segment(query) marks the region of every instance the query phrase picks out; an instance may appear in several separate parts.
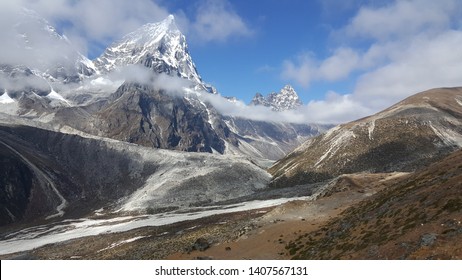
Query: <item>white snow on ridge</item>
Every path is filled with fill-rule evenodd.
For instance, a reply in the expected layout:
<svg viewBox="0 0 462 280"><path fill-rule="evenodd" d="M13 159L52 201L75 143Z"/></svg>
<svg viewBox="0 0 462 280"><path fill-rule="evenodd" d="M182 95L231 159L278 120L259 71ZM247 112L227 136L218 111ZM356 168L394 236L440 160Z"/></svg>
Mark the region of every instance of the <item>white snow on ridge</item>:
<svg viewBox="0 0 462 280"><path fill-rule="evenodd" d="M302 103L292 86L286 84L278 93L274 92L271 93L265 97L257 92L251 103L255 105L259 105L269 107L274 111L281 111L292 110L298 108Z"/></svg>
<svg viewBox="0 0 462 280"><path fill-rule="evenodd" d="M119 41L114 43L98 58L94 62L97 72L101 73L110 72L119 67L130 65L138 64L144 61L149 57L154 56L156 59L152 63L153 69L158 67L162 70L165 66L177 74L182 78L189 80L196 84L206 87L196 70L195 65L189 53L185 37L178 28L172 14L164 20L156 23L149 23L130 33L125 36Z"/></svg>
<svg viewBox="0 0 462 280"><path fill-rule="evenodd" d="M16 102L16 101L9 96L6 91L1 95L0 96L0 104L8 104Z"/></svg>
<svg viewBox="0 0 462 280"><path fill-rule="evenodd" d="M62 101L68 105L70 105L70 103L61 95L52 89L50 93L47 96L47 97L58 100Z"/></svg>

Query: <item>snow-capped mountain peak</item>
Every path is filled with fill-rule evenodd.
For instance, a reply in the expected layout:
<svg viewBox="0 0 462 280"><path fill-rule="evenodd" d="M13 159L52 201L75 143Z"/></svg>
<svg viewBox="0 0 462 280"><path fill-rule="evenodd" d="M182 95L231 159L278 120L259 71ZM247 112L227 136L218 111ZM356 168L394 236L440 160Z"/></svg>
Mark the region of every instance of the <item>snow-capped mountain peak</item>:
<svg viewBox="0 0 462 280"><path fill-rule="evenodd" d="M130 33L123 37L121 41L115 43L116 46L122 47L123 43L126 43L126 46L133 46L144 47L147 49L144 51L155 50L150 48L155 48L162 39L166 36L171 36L169 38L182 39L181 33L176 25L175 20L173 15L169 15L166 19L160 22L154 23L148 23L144 25L138 29Z"/></svg>
<svg viewBox="0 0 462 280"><path fill-rule="evenodd" d="M281 90L279 95L286 96L289 98L298 99L300 99L299 98L293 87L290 85L285 85Z"/></svg>
<svg viewBox="0 0 462 280"><path fill-rule="evenodd" d="M107 48L103 54L93 62L101 73L109 72L119 67L136 64L141 64L152 69L157 73L162 73L187 79L198 85L202 85L203 89L207 88L198 73L189 52L185 37L181 32L177 26L173 15L169 15L167 18L160 22L146 24L125 36L120 40Z"/></svg>
<svg viewBox="0 0 462 280"><path fill-rule="evenodd" d="M297 94L291 85L285 85L278 93L274 92L265 97L261 94L257 93L251 102L251 105L258 105L268 107L275 111L279 111L292 110L298 108L302 103Z"/></svg>

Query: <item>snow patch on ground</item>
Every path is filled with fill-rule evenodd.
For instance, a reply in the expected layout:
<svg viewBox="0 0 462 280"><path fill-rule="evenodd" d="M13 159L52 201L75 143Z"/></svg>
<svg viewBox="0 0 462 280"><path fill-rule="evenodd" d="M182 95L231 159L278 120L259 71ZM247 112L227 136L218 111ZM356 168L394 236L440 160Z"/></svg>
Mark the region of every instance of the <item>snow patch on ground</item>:
<svg viewBox="0 0 462 280"><path fill-rule="evenodd" d="M5 92L3 95L0 95L0 113L4 113L10 115L16 115L16 113L18 110L19 109L18 102L13 99Z"/></svg>
<svg viewBox="0 0 462 280"><path fill-rule="evenodd" d="M321 165L323 161L332 157L341 147L344 143L349 141L350 138L355 138L356 136L353 131L346 129L342 132L341 132L333 137L328 141L328 145L329 145L327 150L319 159L315 164L314 166L317 168ZM333 134L328 134L331 135Z"/></svg>
<svg viewBox="0 0 462 280"><path fill-rule="evenodd" d="M299 162L295 162L295 164L294 164L288 168L286 169L284 169L286 174L290 174L290 172L298 167L301 163ZM293 163L292 161L291 163Z"/></svg>
<svg viewBox="0 0 462 280"><path fill-rule="evenodd" d="M317 137L314 137L307 140L294 150L293 152L289 153L289 155L295 153L299 152L303 152L311 146ZM324 137L323 135L322 137Z"/></svg>
<svg viewBox="0 0 462 280"><path fill-rule="evenodd" d="M257 149L245 141L239 141L239 147L236 149L239 151L243 154L252 155L256 157L263 158L264 158L264 155ZM239 154L238 152L237 154Z"/></svg>
<svg viewBox="0 0 462 280"><path fill-rule="evenodd" d="M429 125L430 127L437 136L441 139L443 143L447 146L457 145L458 147L462 147L462 135L459 134L450 129L446 128L442 126L434 126L431 121L429 121Z"/></svg>
<svg viewBox="0 0 462 280"><path fill-rule="evenodd" d="M368 129L368 135L370 140L373 140L373 134L375 127L375 119L373 119L370 123Z"/></svg>
<svg viewBox="0 0 462 280"><path fill-rule="evenodd" d="M462 105L462 97L458 96L460 97L456 97L455 99L458 105L459 104L461 107Z"/></svg>
<svg viewBox="0 0 462 280"><path fill-rule="evenodd" d="M100 250L97 251L100 252L110 249L114 249L113 248L129 243L130 243L143 238L149 237L151 236L138 236L133 238L121 241L114 243L113 243L109 246Z"/></svg>
<svg viewBox="0 0 462 280"><path fill-rule="evenodd" d="M341 126L337 126L329 130L323 135L323 139L329 139L331 136L332 135L341 128Z"/></svg>
<svg viewBox="0 0 462 280"><path fill-rule="evenodd" d="M236 134L240 134L239 133L234 124L234 121L230 120L232 121L228 120L224 120L224 121L228 127L231 131L232 132Z"/></svg>

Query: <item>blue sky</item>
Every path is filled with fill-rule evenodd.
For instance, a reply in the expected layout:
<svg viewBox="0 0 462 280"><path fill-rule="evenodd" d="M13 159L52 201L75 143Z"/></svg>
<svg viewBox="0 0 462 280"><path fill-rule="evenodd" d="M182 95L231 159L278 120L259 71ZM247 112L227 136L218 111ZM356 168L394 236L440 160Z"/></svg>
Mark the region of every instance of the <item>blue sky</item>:
<svg viewBox="0 0 462 280"><path fill-rule="evenodd" d="M192 54L203 78L215 85L223 94L237 96L248 103L256 92L266 94L273 91L277 91L290 81L281 77L280 69L284 60L304 51L310 50L317 53L323 53L329 38L328 27L323 25L321 13L322 6L317 2L299 0L287 1L257 1L232 1L233 7L252 32L247 36L237 36L226 42L212 42L205 44L192 40L190 44ZM302 99L306 102L313 97L319 96L319 92L323 92L321 84L316 88L305 89L295 85ZM225 70L221 71L222 66Z"/></svg>
<svg viewBox="0 0 462 280"><path fill-rule="evenodd" d="M1 1L0 6L16 3L35 10L46 18L92 59L100 54L110 43L146 23L160 21L170 14L174 14L178 24L187 38L192 56L203 79L212 84L225 96L236 96L247 104L257 91L264 94L277 90L290 83L296 90L305 104L294 117L300 122L344 122L375 113L417 92L436 87L462 86L462 0L289 0L198 0L194 1L180 0L52 0Z"/></svg>

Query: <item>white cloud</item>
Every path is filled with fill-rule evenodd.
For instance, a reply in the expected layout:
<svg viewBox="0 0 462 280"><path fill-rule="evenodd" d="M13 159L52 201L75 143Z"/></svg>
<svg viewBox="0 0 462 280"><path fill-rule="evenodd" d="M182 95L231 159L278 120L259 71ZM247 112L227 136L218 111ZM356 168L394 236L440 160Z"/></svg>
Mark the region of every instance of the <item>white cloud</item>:
<svg viewBox="0 0 462 280"><path fill-rule="evenodd" d="M351 48L340 47L334 51L334 53L329 57L322 61L317 61L312 53L307 53L300 55L295 60L285 60L283 63L283 67L281 77L285 79L294 81L304 87L308 87L312 82L321 80L322 81L337 81L349 76L351 72L361 67L360 58L359 54Z"/></svg>
<svg viewBox="0 0 462 280"><path fill-rule="evenodd" d="M316 63L314 59L312 54L308 53L303 53L305 54L298 55L294 62L293 60L285 60L283 63L281 76L283 79L290 80L294 81L304 87L308 87L312 81L316 79L317 74L316 73Z"/></svg>
<svg viewBox="0 0 462 280"><path fill-rule="evenodd" d="M246 119L250 119L260 121L270 121L304 123L307 121L304 118L302 113L292 112L278 112L272 111L269 107L259 106L250 106L239 100L232 102L225 98L219 95L204 94L199 97L204 101L209 102L219 113L226 116L241 117Z"/></svg>
<svg viewBox="0 0 462 280"><path fill-rule="evenodd" d="M342 95L331 91L327 93L324 100L314 101L309 102L305 107L305 119L309 119L315 122L324 123L340 123L360 118L373 113L373 111L359 102L351 95Z"/></svg>
<svg viewBox="0 0 462 280"><path fill-rule="evenodd" d="M50 24L33 11L21 9L18 5L12 5L1 1L0 6L0 36L2 42L0 45L0 63L14 65L25 65L33 69L38 69L42 71L46 71L55 68L59 65L65 68L72 65L79 55L69 43L69 42L57 36L53 28L49 27Z"/></svg>
<svg viewBox="0 0 462 280"><path fill-rule="evenodd" d="M107 45L115 39L120 37L148 22L154 22L162 20L169 14L167 10L153 1L147 0L126 1L122 0L100 0L96 1L88 0L81 0L77 1L69 0L56 0L52 1L44 0L18 0L18 5L24 6L36 11L56 25L59 23L64 25L64 33L68 34L82 45L82 42L86 42L92 45ZM83 46L81 50L85 50L88 46Z"/></svg>
<svg viewBox="0 0 462 280"><path fill-rule="evenodd" d="M251 36L253 32L239 15L234 10L228 1L224 0L204 0L199 4L196 16L194 20L191 24L191 30L194 36L194 41L201 41L207 43L207 42L216 41L223 42L234 36L246 37Z"/></svg>
<svg viewBox="0 0 462 280"><path fill-rule="evenodd" d="M77 0L19 0L17 1L1 1L0 8L5 11L20 7L26 7L35 11L56 26L62 27L64 34L78 44L81 53L87 54L87 50L95 51L105 47L115 40L147 23L162 21L170 14L175 14L178 24L191 41L206 43L214 41L223 42L233 37L244 37L251 36L253 32L240 16L234 11L230 3L226 0L202 0L198 5L193 18L188 18L183 10L169 11L160 0L137 0L133 1L119 0Z"/></svg>
<svg viewBox="0 0 462 280"><path fill-rule="evenodd" d="M33 75L27 75L24 73L19 72L16 76L12 77L0 71L0 88L4 89L10 93L13 92L18 91L20 92L29 89L34 89L34 91L40 92L40 91L48 93L51 89L50 85L43 79L37 76ZM3 90L1 93L3 94Z"/></svg>
<svg viewBox="0 0 462 280"><path fill-rule="evenodd" d="M354 99L375 110L380 110L417 92L437 87L462 86L462 78L459 73L462 73L462 50L460 46L462 42L462 30L453 28L453 23L457 20L461 10L461 3L453 0L433 1L419 0L397 1L390 5L376 9L362 8L345 29L348 36L353 35L373 39L373 43L361 58L363 65L369 64L370 68L359 76L353 94Z"/></svg>
<svg viewBox="0 0 462 280"><path fill-rule="evenodd" d="M186 93L185 88L189 88L193 87L193 83L189 80L174 76L171 76L164 73L158 74L151 69L139 64L129 65L119 68L103 76L98 76L93 79L85 81L85 86L93 92L112 91L116 89L125 82L131 82L151 86L155 89L165 91L169 94L177 96L182 96Z"/></svg>
<svg viewBox="0 0 462 280"><path fill-rule="evenodd" d="M386 6L379 8L362 7L346 28L347 35L365 37L381 40L386 40L395 37L409 36L424 30L427 32L436 31L447 28L450 23L450 18L448 15L456 10L456 0L441 0L437 1L431 0L399 0Z"/></svg>
<svg viewBox="0 0 462 280"><path fill-rule="evenodd" d="M325 57L317 57L313 52L306 52L282 62L281 78L291 80L304 87L318 81L340 81L351 77L353 72L357 78L353 91L347 95L328 93L325 99L311 102L298 111L275 114L267 108L249 108L242 103L233 104L224 99L216 99L215 103L224 113L266 119L270 116L288 121L300 122L313 121L326 122L351 120L364 114L380 110L416 92L434 87L462 85L462 39L461 20L462 2L455 0L395 0L383 5L361 7L347 24L335 32L343 35L343 41ZM170 13L161 1L141 0L132 1L116 0L54 0L0 1L0 36L3 40L0 46L0 62L19 62L46 61L57 53L66 54L66 48L48 41L35 40L40 54L32 52L24 54L17 51L18 37L9 27L18 19L14 16L21 5L35 10L54 24L60 23L66 34L84 50L87 44L105 46L114 39L122 36L145 23L162 20ZM178 10L176 18L179 23L195 42L225 42L231 38L252 36L253 31L227 0L201 0L196 8L194 17L188 18L184 12ZM183 86L174 81L162 81L170 91ZM348 1L348 10L357 5L355 1ZM35 33L34 26L28 25L29 32Z"/></svg>
<svg viewBox="0 0 462 280"><path fill-rule="evenodd" d="M362 7L347 25L334 32L338 35L343 32L343 41L327 58L319 59L313 54L298 57L294 60L283 61L282 77L306 87L317 81L338 81L350 77L352 72L356 71L353 91L347 95L328 98L324 100L311 102L307 105L315 113L319 115L319 119L347 121L359 117L358 113L369 114L379 111L417 92L437 87L462 86L462 32L460 22L462 2L454 0L433 1L429 0L397 0L380 7Z"/></svg>
<svg viewBox="0 0 462 280"><path fill-rule="evenodd" d="M342 79L348 77L349 74L359 66L359 62L360 58L357 52L349 48L338 48L332 56L329 57L321 63L318 70L319 74L319 78L325 80L330 81L334 81Z"/></svg>
<svg viewBox="0 0 462 280"><path fill-rule="evenodd" d="M400 55L393 58L393 60L386 64L362 75L358 79L354 93L355 98L367 105L378 109L398 101L414 93L436 87L462 86L462 50L460 47L462 44L462 31L448 31L435 37L427 37L425 36L414 38L413 42L408 45L400 45L396 51L400 50Z"/></svg>
<svg viewBox="0 0 462 280"><path fill-rule="evenodd" d="M302 106L295 110L276 112L267 107L261 106L249 106L240 101L232 102L218 95L203 94L200 98L212 104L217 111L224 115L244 118L261 121L269 121L306 124L311 123L317 123L330 124L343 122L347 119L358 118L372 112L352 99L350 95L340 95L330 91L326 96L326 99L321 101L312 101L308 104Z"/></svg>

